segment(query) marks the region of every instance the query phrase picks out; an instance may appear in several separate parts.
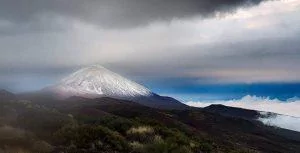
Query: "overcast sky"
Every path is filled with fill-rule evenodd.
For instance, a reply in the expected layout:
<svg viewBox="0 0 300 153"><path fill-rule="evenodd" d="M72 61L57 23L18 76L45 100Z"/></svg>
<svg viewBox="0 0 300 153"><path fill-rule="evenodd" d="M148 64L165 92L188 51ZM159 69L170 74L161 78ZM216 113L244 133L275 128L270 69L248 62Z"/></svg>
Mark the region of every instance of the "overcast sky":
<svg viewBox="0 0 300 153"><path fill-rule="evenodd" d="M166 79L174 79L174 83L165 84L174 88L179 81L197 84L272 83L287 83L300 82L300 0L276 0L272 1L248 0L97 0L0 0L0 88L5 88L17 91L36 90L52 83L71 72L81 67L94 64L100 64L131 79L144 83L159 82Z"/></svg>

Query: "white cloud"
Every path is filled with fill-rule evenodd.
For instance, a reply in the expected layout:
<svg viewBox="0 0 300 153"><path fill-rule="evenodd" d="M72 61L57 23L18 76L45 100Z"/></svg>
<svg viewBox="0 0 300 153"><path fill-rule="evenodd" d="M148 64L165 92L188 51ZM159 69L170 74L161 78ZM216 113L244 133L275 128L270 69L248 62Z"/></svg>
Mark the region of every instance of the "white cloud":
<svg viewBox="0 0 300 153"><path fill-rule="evenodd" d="M268 125L275 126L279 127L296 131L299 131L300 133L300 118L284 115L275 115L277 116L273 116L269 118L259 118L258 120L262 121L263 123Z"/></svg>
<svg viewBox="0 0 300 153"><path fill-rule="evenodd" d="M300 1L298 0L285 0L281 1L268 1L263 3L257 7L247 8L248 9L242 8L238 9L235 14L227 16L226 17L226 18L239 19L245 19L249 18L258 17L264 16L272 14L279 14L287 12L294 11L300 8ZM286 7L282 7L283 4Z"/></svg>

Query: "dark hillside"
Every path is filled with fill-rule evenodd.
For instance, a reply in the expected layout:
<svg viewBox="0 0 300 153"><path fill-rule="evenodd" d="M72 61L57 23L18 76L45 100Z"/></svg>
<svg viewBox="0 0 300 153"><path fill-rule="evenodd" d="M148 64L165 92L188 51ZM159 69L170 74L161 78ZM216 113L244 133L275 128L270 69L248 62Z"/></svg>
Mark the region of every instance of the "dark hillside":
<svg viewBox="0 0 300 153"><path fill-rule="evenodd" d="M65 100L57 100L44 96L34 96L34 98L27 97L28 100L20 100L20 97L7 100L1 100L0 111L0 133L6 133L0 136L0 147L3 151L10 152L39 152L52 153L63 152L67 153L82 152L124 153L128 152L139 153L197 153L201 152L208 153L234 153L238 152L243 153L255 152L276 153L297 153L300 149L300 133L281 129L276 129L244 118L254 115L256 114L251 111L238 110L223 106L216 108L223 113L212 112L215 108L209 110L192 108L185 110L164 110L147 107L134 102L126 101L110 98L89 99L78 97L71 97ZM234 115L224 115L224 110L227 112L233 112ZM293 138L289 138L288 135L293 135ZM238 117L241 114L242 118Z"/></svg>

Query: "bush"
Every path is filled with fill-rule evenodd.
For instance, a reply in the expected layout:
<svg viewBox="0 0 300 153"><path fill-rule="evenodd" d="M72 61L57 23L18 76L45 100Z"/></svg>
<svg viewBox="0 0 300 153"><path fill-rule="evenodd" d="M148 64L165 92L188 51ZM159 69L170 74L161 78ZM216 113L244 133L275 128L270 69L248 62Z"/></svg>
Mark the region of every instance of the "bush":
<svg viewBox="0 0 300 153"><path fill-rule="evenodd" d="M112 117L106 117L101 120L98 124L101 124L99 125L105 126L112 130L118 131L119 133L126 134L126 132L133 126L135 126L138 125L134 122L130 120L123 118L114 116Z"/></svg>
<svg viewBox="0 0 300 153"><path fill-rule="evenodd" d="M213 146L207 143L201 143L199 147L201 151L203 151L205 153L211 153L213 149Z"/></svg>
<svg viewBox="0 0 300 153"><path fill-rule="evenodd" d="M82 126L70 128L64 128L55 134L61 141L60 143L67 146L74 145L79 149L90 149L102 151L121 151L125 152L128 151L129 147L128 143L126 143L125 139L117 132L112 131L109 129L105 127L101 126L94 126L84 125Z"/></svg>
<svg viewBox="0 0 300 153"><path fill-rule="evenodd" d="M50 144L44 141L36 141L33 145L32 149L34 152L43 153L48 153L52 152L53 148Z"/></svg>

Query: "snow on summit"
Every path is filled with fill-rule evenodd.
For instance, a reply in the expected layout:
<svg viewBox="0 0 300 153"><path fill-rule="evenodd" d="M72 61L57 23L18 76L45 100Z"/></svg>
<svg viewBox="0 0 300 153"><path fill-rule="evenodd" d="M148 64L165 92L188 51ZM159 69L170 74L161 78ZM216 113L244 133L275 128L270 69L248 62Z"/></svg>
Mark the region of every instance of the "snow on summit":
<svg viewBox="0 0 300 153"><path fill-rule="evenodd" d="M76 96L89 97L100 97L104 96L115 97L119 97L126 98L144 96L151 96L152 92L148 89L139 84L129 80L103 67L98 65L87 67L79 70L67 77L60 81L57 85L54 86L49 89L55 92L64 97Z"/></svg>

